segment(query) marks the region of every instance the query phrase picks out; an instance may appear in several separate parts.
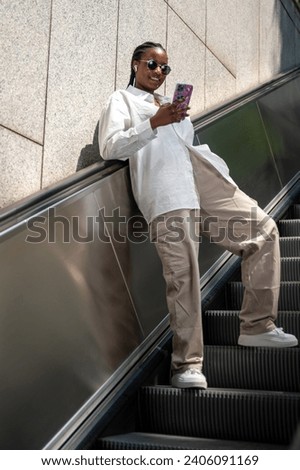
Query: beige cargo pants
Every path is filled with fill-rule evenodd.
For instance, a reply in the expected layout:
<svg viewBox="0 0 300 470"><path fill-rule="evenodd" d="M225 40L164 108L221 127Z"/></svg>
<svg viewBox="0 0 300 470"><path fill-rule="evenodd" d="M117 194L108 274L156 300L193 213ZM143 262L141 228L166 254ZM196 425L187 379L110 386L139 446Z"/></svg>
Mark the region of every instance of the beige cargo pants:
<svg viewBox="0 0 300 470"><path fill-rule="evenodd" d="M166 295L170 318L170 323L173 334L173 347L171 367L173 372L182 372L189 368L202 368L203 358L203 340L201 314L200 278L198 257L199 249L199 236L201 232L210 235L211 241L242 257L242 279L245 290L240 316L240 332L244 334L257 334L272 330L276 319L280 284L280 264L279 237L276 224L263 210L258 207L256 202L221 176L209 163L197 161L194 170L195 183L199 194L201 210L191 210L187 209L169 212L155 219L150 226L151 236L162 262L164 276L166 283Z"/></svg>

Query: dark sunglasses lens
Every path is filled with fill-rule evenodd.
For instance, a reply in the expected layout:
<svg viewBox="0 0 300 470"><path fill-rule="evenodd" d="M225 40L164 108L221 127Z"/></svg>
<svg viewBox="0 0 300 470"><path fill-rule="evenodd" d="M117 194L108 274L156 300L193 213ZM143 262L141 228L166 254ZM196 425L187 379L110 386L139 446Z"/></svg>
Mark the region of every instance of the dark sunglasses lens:
<svg viewBox="0 0 300 470"><path fill-rule="evenodd" d="M168 75L170 73L171 69L168 65L162 65L161 68L161 70L164 75Z"/></svg>
<svg viewBox="0 0 300 470"><path fill-rule="evenodd" d="M153 60L149 60L147 63L149 69L151 70L155 70L158 66L158 64Z"/></svg>

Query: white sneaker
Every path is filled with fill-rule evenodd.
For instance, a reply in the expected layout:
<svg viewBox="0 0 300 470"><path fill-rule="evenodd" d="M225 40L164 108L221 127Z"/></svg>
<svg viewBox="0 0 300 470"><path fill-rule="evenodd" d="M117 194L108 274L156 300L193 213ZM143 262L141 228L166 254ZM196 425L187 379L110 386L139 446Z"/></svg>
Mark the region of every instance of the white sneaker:
<svg viewBox="0 0 300 470"><path fill-rule="evenodd" d="M171 382L172 386L179 388L197 388L206 389L207 387L207 382L205 377L200 370L196 369L188 369L184 372L175 374L171 379Z"/></svg>
<svg viewBox="0 0 300 470"><path fill-rule="evenodd" d="M255 347L279 347L277 348L293 347L298 345L298 339L293 335L284 333L283 328L275 328L274 330L262 334L252 335L247 335L243 334L239 336L238 340L238 344L242 346Z"/></svg>

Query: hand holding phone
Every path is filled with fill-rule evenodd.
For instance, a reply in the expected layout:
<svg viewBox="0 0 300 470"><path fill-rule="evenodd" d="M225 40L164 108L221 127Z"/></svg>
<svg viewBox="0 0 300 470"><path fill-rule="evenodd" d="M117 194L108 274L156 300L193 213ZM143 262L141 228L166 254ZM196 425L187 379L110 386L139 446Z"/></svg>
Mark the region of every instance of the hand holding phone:
<svg viewBox="0 0 300 470"><path fill-rule="evenodd" d="M189 84L181 83L177 83L176 86L173 98L173 103L176 103L178 109L182 109L182 114L185 116L188 108L192 93L193 89L193 85Z"/></svg>
<svg viewBox="0 0 300 470"><path fill-rule="evenodd" d="M173 98L172 104L166 104L161 106L158 110L156 114L150 118L150 122L152 129L156 129L158 127L179 122L184 119L187 115L188 106L190 101L193 88L193 86L189 84L178 83L176 86Z"/></svg>

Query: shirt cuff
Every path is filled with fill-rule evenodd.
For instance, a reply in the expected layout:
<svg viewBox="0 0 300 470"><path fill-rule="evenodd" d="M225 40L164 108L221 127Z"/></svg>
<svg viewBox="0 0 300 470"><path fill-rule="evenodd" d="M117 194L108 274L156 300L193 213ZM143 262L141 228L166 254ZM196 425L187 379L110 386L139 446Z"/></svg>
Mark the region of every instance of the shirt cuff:
<svg viewBox="0 0 300 470"><path fill-rule="evenodd" d="M139 138L139 140L144 141L149 141L153 139L157 136L157 129L153 130L151 126L150 119L147 119L141 123L136 126L136 132Z"/></svg>

